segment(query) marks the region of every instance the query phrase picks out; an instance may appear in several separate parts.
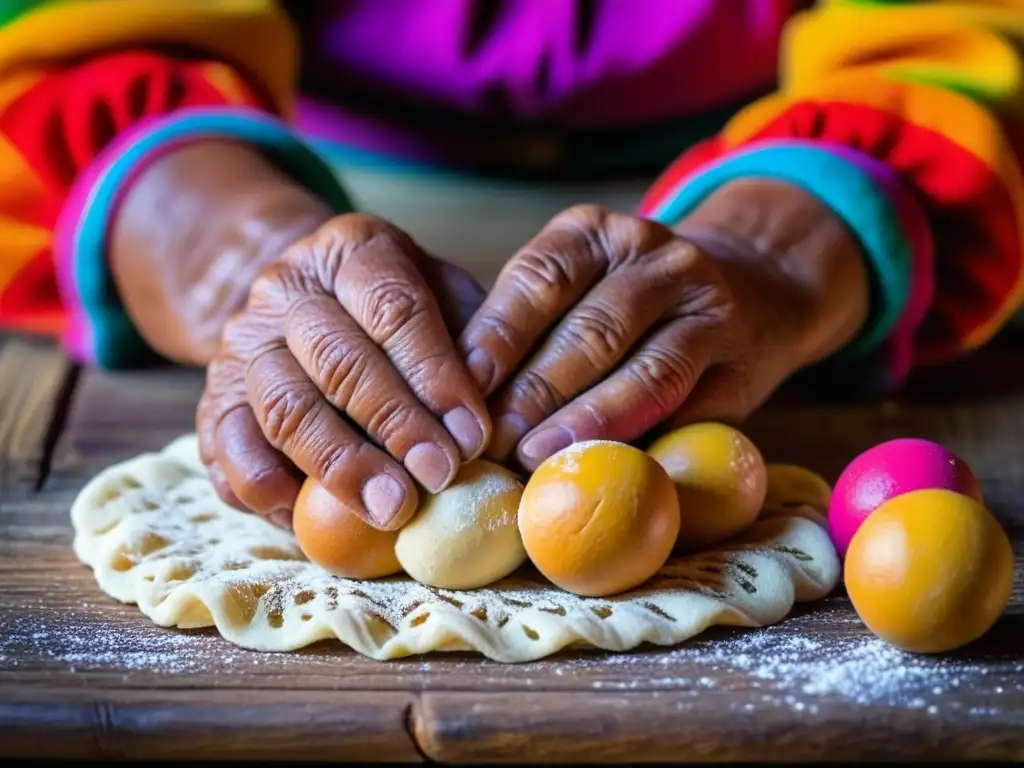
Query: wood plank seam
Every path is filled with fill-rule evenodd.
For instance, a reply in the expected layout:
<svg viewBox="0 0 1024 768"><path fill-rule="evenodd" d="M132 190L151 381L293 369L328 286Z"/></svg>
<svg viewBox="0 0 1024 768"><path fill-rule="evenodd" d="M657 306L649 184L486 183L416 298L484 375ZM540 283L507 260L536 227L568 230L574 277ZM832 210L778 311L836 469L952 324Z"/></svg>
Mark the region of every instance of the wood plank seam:
<svg viewBox="0 0 1024 768"><path fill-rule="evenodd" d="M427 752L425 742L420 735L423 727L422 706L422 695L415 693L412 701L406 708L403 718L403 724L410 743L412 747L420 757L424 763L434 763L439 762Z"/></svg>
<svg viewBox="0 0 1024 768"><path fill-rule="evenodd" d="M39 460L39 468L34 488L37 493L41 491L49 477L53 462L54 454L60 439L68 423L75 392L81 376L82 368L77 365L72 365L67 370L56 396L53 406L53 411L44 435L41 454Z"/></svg>

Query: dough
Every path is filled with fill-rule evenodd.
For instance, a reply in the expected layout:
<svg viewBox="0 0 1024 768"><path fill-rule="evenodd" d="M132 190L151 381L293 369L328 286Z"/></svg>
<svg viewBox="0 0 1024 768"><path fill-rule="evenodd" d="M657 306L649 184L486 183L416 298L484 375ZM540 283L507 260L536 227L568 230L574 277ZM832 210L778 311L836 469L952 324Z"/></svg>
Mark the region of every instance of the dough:
<svg viewBox="0 0 1024 768"><path fill-rule="evenodd" d="M777 623L791 611L795 602L821 599L834 589L840 573L839 561L824 529L799 517L779 517L756 522L743 536L718 549L693 556L672 558L643 588L609 598L580 598L558 589L526 569L486 588L465 593L429 588L403 577L377 581L355 581L334 577L304 559L293 535L220 502L200 462L196 437L188 434L159 453L147 453L104 470L84 487L71 508L75 554L92 569L100 589L119 601L136 604L156 625L184 629L214 627L229 641L252 650L289 651L332 638L371 658L383 660L436 651L473 651L505 664L539 659L569 647L625 651L647 644L676 645L715 625L757 627Z"/></svg>
<svg viewBox="0 0 1024 768"><path fill-rule="evenodd" d="M597 596L617 594L642 584L663 567L675 544L681 522L674 483L658 462L641 450L625 444L608 441L589 441L573 444L543 461L528 481L519 513L519 525L527 551L534 565L555 584L578 595Z"/></svg>
<svg viewBox="0 0 1024 768"><path fill-rule="evenodd" d="M517 514L524 487L515 475L499 466L480 459L463 466L454 482L440 494L424 496L417 514L398 534L395 550L399 562L407 574L424 585L448 589L472 589L485 586L510 574L525 562L526 558L517 523Z"/></svg>
<svg viewBox="0 0 1024 768"><path fill-rule="evenodd" d="M357 579L373 579L396 574L402 570L394 552L398 531L381 531L371 526L351 512L319 483L308 477L302 485L293 510L293 528L297 541L307 557L334 575Z"/></svg>
<svg viewBox="0 0 1024 768"><path fill-rule="evenodd" d="M647 451L664 467L675 484L679 500L680 524L677 551L686 552L702 551L724 542L743 531L756 519L764 504L766 489L766 468L760 452L746 436L734 428L723 424L708 422L685 426L660 437Z"/></svg>

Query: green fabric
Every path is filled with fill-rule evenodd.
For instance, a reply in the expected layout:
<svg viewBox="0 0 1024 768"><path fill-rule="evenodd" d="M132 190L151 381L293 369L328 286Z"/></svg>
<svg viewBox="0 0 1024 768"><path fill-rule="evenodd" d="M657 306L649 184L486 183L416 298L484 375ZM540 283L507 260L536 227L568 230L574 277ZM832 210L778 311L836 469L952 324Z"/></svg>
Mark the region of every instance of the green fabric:
<svg viewBox="0 0 1024 768"><path fill-rule="evenodd" d="M53 4L61 0L0 0L0 27L5 26L27 12L37 7L44 5Z"/></svg>

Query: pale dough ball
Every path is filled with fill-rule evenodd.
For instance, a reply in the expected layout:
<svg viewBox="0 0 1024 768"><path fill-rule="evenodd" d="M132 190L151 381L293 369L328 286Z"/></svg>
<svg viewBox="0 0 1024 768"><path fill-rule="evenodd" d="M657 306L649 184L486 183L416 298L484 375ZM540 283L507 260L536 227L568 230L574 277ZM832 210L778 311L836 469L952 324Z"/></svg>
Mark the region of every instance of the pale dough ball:
<svg viewBox="0 0 1024 768"><path fill-rule="evenodd" d="M508 575L525 562L526 556L517 524L518 507L523 493L523 485L510 471L489 462L477 460L464 465L453 484L439 494L425 496L415 517L399 533L395 547L397 558L406 573L421 584L446 589L473 589L488 585Z"/></svg>

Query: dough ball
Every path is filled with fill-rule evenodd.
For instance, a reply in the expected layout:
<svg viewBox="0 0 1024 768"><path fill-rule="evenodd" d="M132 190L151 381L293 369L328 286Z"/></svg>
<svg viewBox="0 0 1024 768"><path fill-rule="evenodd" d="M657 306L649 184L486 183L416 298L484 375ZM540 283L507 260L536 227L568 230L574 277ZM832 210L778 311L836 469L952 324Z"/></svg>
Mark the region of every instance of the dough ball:
<svg viewBox="0 0 1024 768"><path fill-rule="evenodd" d="M926 489L945 489L962 493L978 501L982 501L982 493L976 477L966 462L942 445L923 439L898 439L879 444L857 456L841 473L832 496L828 515L830 534L840 556L844 556L851 540L864 520L886 501L903 493Z"/></svg>
<svg viewBox="0 0 1024 768"><path fill-rule="evenodd" d="M463 466L454 482L438 495L426 495L415 517L399 531L395 550L398 560L408 575L426 586L449 589L473 589L488 585L510 574L526 561L526 556L517 525L517 512L524 487L515 475L502 467L478 459Z"/></svg>
<svg viewBox="0 0 1024 768"><path fill-rule="evenodd" d="M355 579L371 579L392 575L402 571L395 552L398 531L382 531L375 529L351 512L319 483L307 478L300 490L293 511L293 527L299 546L310 560L336 576Z"/></svg>
<svg viewBox="0 0 1024 768"><path fill-rule="evenodd" d="M519 526L529 558L548 579L561 588L583 596L605 596L622 592L645 582L659 570L670 555L679 530L679 510L673 483L656 461L639 449L620 443L593 441L575 444L553 455L540 465L527 484L519 512Z"/></svg>
<svg viewBox="0 0 1024 768"><path fill-rule="evenodd" d="M942 489L930 489L901 494L882 504L865 520L851 541L844 566L845 585L856 611L872 632L902 650L921 653L939 653L956 649L979 638L993 625L1008 604L1012 590L1014 558L1009 539L997 521L981 503L960 493Z"/></svg>
<svg viewBox="0 0 1024 768"><path fill-rule="evenodd" d="M767 488L764 504L759 517L762 519L775 516L801 516L827 528L827 518L832 488L821 476L804 467L786 464L767 464L766 469Z"/></svg>
<svg viewBox="0 0 1024 768"><path fill-rule="evenodd" d="M700 423L681 428L663 436L647 450L665 469L673 481L678 495L681 521L677 548L684 551L699 551L708 549L739 534L754 522L763 506L766 492L766 468L760 452L746 436L734 428L719 423Z"/></svg>

